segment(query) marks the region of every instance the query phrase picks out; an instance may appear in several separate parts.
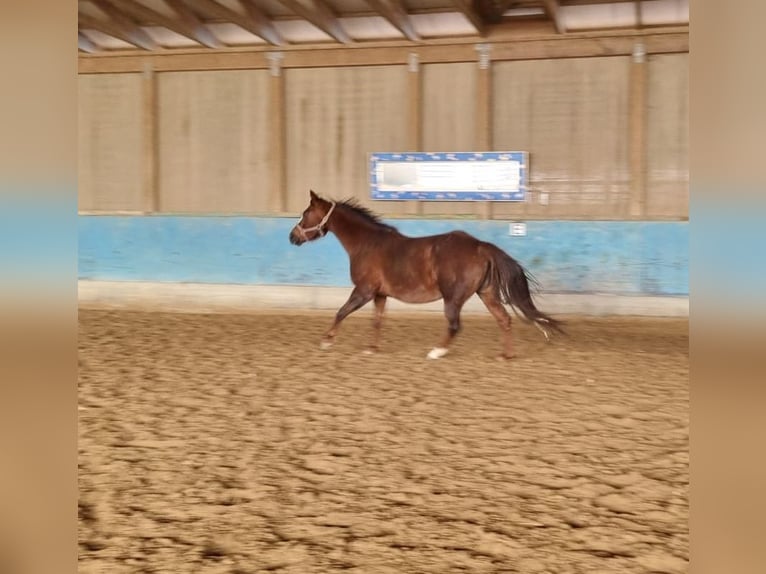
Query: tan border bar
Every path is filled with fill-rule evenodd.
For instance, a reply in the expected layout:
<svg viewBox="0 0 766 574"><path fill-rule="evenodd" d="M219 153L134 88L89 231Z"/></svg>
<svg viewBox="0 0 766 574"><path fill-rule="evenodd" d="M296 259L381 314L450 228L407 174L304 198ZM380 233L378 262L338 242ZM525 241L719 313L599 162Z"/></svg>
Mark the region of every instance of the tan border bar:
<svg viewBox="0 0 766 574"><path fill-rule="evenodd" d="M144 200L144 212L153 213L160 211L159 174L159 167L158 114L158 100L157 77L150 63L144 67L142 82L143 112L143 150Z"/></svg>
<svg viewBox="0 0 766 574"><path fill-rule="evenodd" d="M646 136L647 122L647 63L643 43L635 42L629 78L629 153L631 184L630 215L640 217L646 215L646 184L647 162Z"/></svg>
<svg viewBox="0 0 766 574"><path fill-rule="evenodd" d="M277 213L286 213L288 208L287 185L287 159L285 87L284 72L282 68L282 62L285 55L281 52L271 52L267 54L267 59L270 65L270 96L269 107L270 159L271 179L270 202L271 210Z"/></svg>
<svg viewBox="0 0 766 574"><path fill-rule="evenodd" d="M414 152L421 152L423 144L423 80L418 55L414 52L410 52L408 59L408 120L409 124L408 139L409 149ZM407 214L423 215L423 201L404 201L404 207Z"/></svg>
<svg viewBox="0 0 766 574"><path fill-rule="evenodd" d="M651 32L634 30L595 34L580 34L525 36L513 39L486 39L491 46L493 61L631 55L636 41L640 40L644 45L647 54L689 52L689 36L688 27ZM407 65L410 52L418 55L420 64L476 61L475 40L455 40L449 43L437 42L419 44L385 43L381 42L341 47L322 45L285 47L282 68L295 68L376 65ZM142 72L147 62L157 71L227 70L234 69L267 69L270 63L264 55L270 51L269 47L249 47L214 50L166 50L157 54L128 52L120 52L97 54L80 54L78 58L80 74L103 73Z"/></svg>
<svg viewBox="0 0 766 574"><path fill-rule="evenodd" d="M475 48L478 53L478 64L475 110L476 115L475 134L475 150L480 151L492 151L492 143L492 46L488 44L477 44ZM475 205L474 213L481 218L488 220L493 218L492 209L493 205L491 201L481 201Z"/></svg>

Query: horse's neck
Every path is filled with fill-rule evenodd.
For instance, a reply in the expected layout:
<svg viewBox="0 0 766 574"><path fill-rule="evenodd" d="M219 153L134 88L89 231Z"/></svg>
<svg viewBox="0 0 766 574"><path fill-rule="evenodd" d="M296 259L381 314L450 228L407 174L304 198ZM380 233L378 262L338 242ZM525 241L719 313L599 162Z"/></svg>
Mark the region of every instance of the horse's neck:
<svg viewBox="0 0 766 574"><path fill-rule="evenodd" d="M375 241L374 236L382 230L371 224L362 220L358 216L339 210L337 220L330 226L330 230L334 233L351 258L358 252L360 248L370 243Z"/></svg>

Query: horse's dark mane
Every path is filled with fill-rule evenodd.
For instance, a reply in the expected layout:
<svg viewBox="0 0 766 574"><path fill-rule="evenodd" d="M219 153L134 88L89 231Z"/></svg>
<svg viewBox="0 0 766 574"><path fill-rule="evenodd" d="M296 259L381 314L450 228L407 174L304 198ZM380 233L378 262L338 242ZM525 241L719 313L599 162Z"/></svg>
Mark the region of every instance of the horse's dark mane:
<svg viewBox="0 0 766 574"><path fill-rule="evenodd" d="M398 231L395 227L384 222L380 216L372 211L368 208L360 204L356 198L348 198L343 200L337 201L337 205L345 207L360 216L368 222L385 229L393 231Z"/></svg>

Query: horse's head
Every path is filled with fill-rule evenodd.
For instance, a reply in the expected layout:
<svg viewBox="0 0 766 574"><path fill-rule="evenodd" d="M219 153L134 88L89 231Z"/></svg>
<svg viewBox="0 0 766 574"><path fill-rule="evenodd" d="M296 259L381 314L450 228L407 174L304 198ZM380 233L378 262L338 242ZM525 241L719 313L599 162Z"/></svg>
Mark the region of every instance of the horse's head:
<svg viewBox="0 0 766 574"><path fill-rule="evenodd" d="M295 245L300 245L308 241L312 241L322 237L327 233L327 224L335 208L335 202L329 201L319 197L312 189L310 192L310 202L307 208L303 211L301 219L290 232L290 242Z"/></svg>

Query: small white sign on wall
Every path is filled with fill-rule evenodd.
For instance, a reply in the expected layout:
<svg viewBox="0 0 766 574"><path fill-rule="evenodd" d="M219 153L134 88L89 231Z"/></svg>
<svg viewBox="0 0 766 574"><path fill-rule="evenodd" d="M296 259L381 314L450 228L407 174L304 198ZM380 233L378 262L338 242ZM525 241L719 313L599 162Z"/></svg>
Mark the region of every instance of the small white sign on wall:
<svg viewBox="0 0 766 574"><path fill-rule="evenodd" d="M526 223L520 222L512 222L509 227L509 235L514 236L526 236L527 232Z"/></svg>

